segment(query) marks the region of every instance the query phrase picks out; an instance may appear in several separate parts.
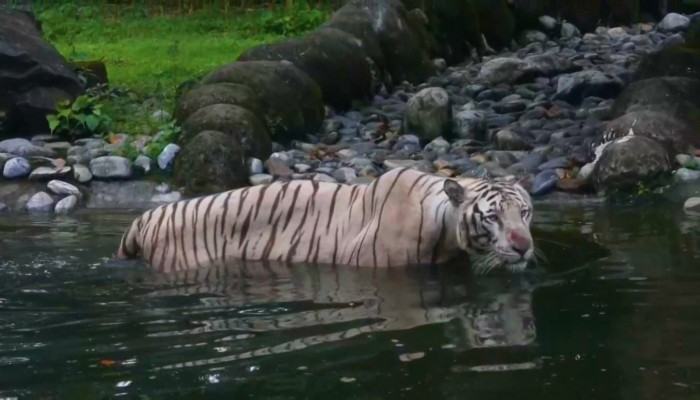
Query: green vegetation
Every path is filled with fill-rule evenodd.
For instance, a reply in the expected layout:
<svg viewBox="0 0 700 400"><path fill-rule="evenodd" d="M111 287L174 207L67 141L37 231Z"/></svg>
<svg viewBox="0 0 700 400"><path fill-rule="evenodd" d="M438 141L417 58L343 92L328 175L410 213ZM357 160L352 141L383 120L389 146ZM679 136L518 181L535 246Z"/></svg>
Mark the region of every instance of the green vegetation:
<svg viewBox="0 0 700 400"><path fill-rule="evenodd" d="M89 4L45 1L35 11L42 24L44 35L68 61L102 61L107 67L110 89L98 88L78 100L77 105L64 104L56 115L49 117L50 124L58 133L77 130L79 134L90 132L101 134L126 133L132 136L160 134L157 142L164 145L178 134L173 122L158 120L150 116L159 109L171 112L178 86L185 82L233 61L245 50L255 45L300 35L317 27L328 18L332 8L327 4L320 7L292 0L269 7L253 9L232 8L228 1L197 1L160 2L156 1L115 5L96 1ZM152 147L148 153L157 154L157 147ZM159 3L171 5L168 9Z"/></svg>

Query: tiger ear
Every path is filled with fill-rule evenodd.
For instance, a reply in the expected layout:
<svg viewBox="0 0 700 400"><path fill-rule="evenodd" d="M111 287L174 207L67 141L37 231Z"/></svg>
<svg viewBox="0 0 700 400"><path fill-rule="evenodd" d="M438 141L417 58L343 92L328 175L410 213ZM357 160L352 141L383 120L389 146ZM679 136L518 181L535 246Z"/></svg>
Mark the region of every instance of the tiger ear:
<svg viewBox="0 0 700 400"><path fill-rule="evenodd" d="M444 190L446 194L453 206L457 206L464 202L466 198L466 190L454 180L450 179L446 179L444 183Z"/></svg>

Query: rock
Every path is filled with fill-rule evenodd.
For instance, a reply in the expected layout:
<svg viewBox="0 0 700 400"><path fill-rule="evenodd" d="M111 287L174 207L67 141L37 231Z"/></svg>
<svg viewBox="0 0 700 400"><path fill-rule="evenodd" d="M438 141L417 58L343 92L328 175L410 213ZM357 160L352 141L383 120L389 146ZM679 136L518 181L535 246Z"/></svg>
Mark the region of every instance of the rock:
<svg viewBox="0 0 700 400"><path fill-rule="evenodd" d="M275 157L271 157L266 163L267 169L270 174L275 177L290 177L294 172L282 159Z"/></svg>
<svg viewBox="0 0 700 400"><path fill-rule="evenodd" d="M622 90L625 83L618 78L602 72L594 70L585 70L559 77L555 98L573 104L580 104L584 98L592 96L608 99L616 97Z"/></svg>
<svg viewBox="0 0 700 400"><path fill-rule="evenodd" d="M437 137L444 136L451 136L452 122L452 112L451 105L448 93L444 89L432 87L423 89L411 98L408 102L406 111L404 117L404 127L406 131L413 133L425 140L431 140Z"/></svg>
<svg viewBox="0 0 700 400"><path fill-rule="evenodd" d="M350 184L354 182L357 178L356 171L352 168L346 167L342 167L335 171L332 177L337 181L341 183L345 183Z"/></svg>
<svg viewBox="0 0 700 400"><path fill-rule="evenodd" d="M159 194L165 194L169 192L170 192L170 186L166 183L162 183L155 187L155 192Z"/></svg>
<svg viewBox="0 0 700 400"><path fill-rule="evenodd" d="M69 195L61 200L56 204L54 209L55 213L66 213L74 209L78 202L78 198L74 195Z"/></svg>
<svg viewBox="0 0 700 400"><path fill-rule="evenodd" d="M225 66L212 72L204 78L203 82L207 84L220 83L230 83L248 86L257 95L260 105L260 109L251 109L246 106L239 105L243 108L250 110L260 118L265 125L271 138L278 142L285 143L294 139L302 139L306 133L315 133L320 129L324 116L324 107L322 95L320 88L312 78L293 64L289 62L265 61L253 61L243 62L239 61Z"/></svg>
<svg viewBox="0 0 700 400"><path fill-rule="evenodd" d="M175 107L174 116L177 121L183 122L194 112L204 107L215 104L229 104L236 105L254 112L258 115L261 115L263 111L259 96L248 86L244 84L223 82L219 83L204 84L196 87L186 92L183 96L179 98Z"/></svg>
<svg viewBox="0 0 700 400"><path fill-rule="evenodd" d="M323 173L318 173L313 176L312 180L314 181L332 183L338 183L335 179L330 176Z"/></svg>
<svg viewBox="0 0 700 400"><path fill-rule="evenodd" d="M645 55L640 62L632 78L633 81L637 81L650 78L659 77L684 77L696 79L700 79L700 53L700 49L682 46L673 46L663 48Z"/></svg>
<svg viewBox="0 0 700 400"><path fill-rule="evenodd" d="M31 14L11 10L3 7L0 11L0 79L2 90L0 109L5 111L5 132L28 134L49 131L45 115L55 111L57 101L64 99L73 99L83 92L83 88L78 77L71 67L56 49L42 38L40 25ZM26 153L17 155L28 156Z"/></svg>
<svg viewBox="0 0 700 400"><path fill-rule="evenodd" d="M256 158L248 158L248 163L250 175L260 174L264 172L264 166L261 160Z"/></svg>
<svg viewBox="0 0 700 400"><path fill-rule="evenodd" d="M342 110L350 108L353 100L370 100L373 94L371 68L360 41L344 31L328 27L323 27L312 31L300 38L290 38L254 47L249 49L239 56L238 61L280 61L285 60L291 62L313 79L321 90L324 102L336 109Z"/></svg>
<svg viewBox="0 0 700 400"><path fill-rule="evenodd" d="M267 184L271 183L274 179L272 175L266 174L256 174L250 176L249 179L250 184L255 186L256 185L260 185Z"/></svg>
<svg viewBox="0 0 700 400"><path fill-rule="evenodd" d="M639 136L626 136L609 143L604 149L600 157L596 162L591 175L592 181L598 191L635 191L639 182L652 187L657 185L670 175L671 169L671 164L668 154L662 145L651 139Z"/></svg>
<svg viewBox="0 0 700 400"><path fill-rule="evenodd" d="M13 138L0 141L0 152L8 153L22 157L32 157L36 156L51 157L55 157L56 153L52 150L33 144L29 140L21 138ZM0 65L0 75L2 68ZM0 10L0 19L2 14Z"/></svg>
<svg viewBox="0 0 700 400"><path fill-rule="evenodd" d="M658 29L663 32L669 33L673 33L686 30L690 24L690 19L683 15L675 13L668 13L661 21L658 25Z"/></svg>
<svg viewBox="0 0 700 400"><path fill-rule="evenodd" d="M560 34L563 39L570 39L576 37L580 37L581 33L578 28L574 25L570 23L566 22L565 21L562 25L561 29Z"/></svg>
<svg viewBox="0 0 700 400"><path fill-rule="evenodd" d="M83 165L77 164L73 166L73 173L74 179L80 183L86 183L92 180L92 174L89 169L89 168Z"/></svg>
<svg viewBox="0 0 700 400"><path fill-rule="evenodd" d="M246 155L241 147L231 140L229 135L222 132L212 131L202 131L193 138L187 146L183 147L181 154L176 158L174 168L174 181L185 188L186 194L207 194L226 191L241 187L247 186L249 171L246 161Z"/></svg>
<svg viewBox="0 0 700 400"><path fill-rule="evenodd" d="M267 130L261 121L255 114L248 110L235 105L227 104L213 104L199 109L189 116L182 126L183 132L179 141L181 147L187 147L191 139L203 131L218 131L227 135L231 143L242 148L246 157L267 158L271 152L272 146Z"/></svg>
<svg viewBox="0 0 700 400"><path fill-rule="evenodd" d="M371 61L370 65L373 73L373 79L377 81L376 83L383 84L389 89L392 85L391 77L387 69L384 55L376 32L373 27L373 23L367 10L356 2L346 2L342 7L335 11L327 22L322 25L322 27L328 27L337 29L346 32L359 40L364 52Z"/></svg>
<svg viewBox="0 0 700 400"><path fill-rule="evenodd" d="M572 163L570 158L565 156L557 157L539 165L538 169L541 171L560 168L565 169L572 167Z"/></svg>
<svg viewBox="0 0 700 400"><path fill-rule="evenodd" d="M9 209L7 205L5 203L1 202L0 203L0 213L3 213L9 211Z"/></svg>
<svg viewBox="0 0 700 400"><path fill-rule="evenodd" d="M13 158L6 162L3 168L3 176L8 179L12 179L23 178L29 175L31 171L31 167L29 161L26 159L21 157Z"/></svg>
<svg viewBox="0 0 700 400"><path fill-rule="evenodd" d="M478 79L489 85L497 85L502 83L515 84L531 81L537 77L548 77L579 69L569 61L562 59L555 55L549 54L539 54L529 56L524 59L512 57L499 57L488 61L483 64L478 75Z"/></svg>
<svg viewBox="0 0 700 400"><path fill-rule="evenodd" d="M71 167L67 166L62 168L44 167L38 167L32 171L29 177L30 180L45 180L63 177L67 175L72 169Z"/></svg>
<svg viewBox="0 0 700 400"><path fill-rule="evenodd" d="M594 141L595 145L626 136L632 130L635 136L642 136L655 140L663 145L672 157L679 153L691 153L696 146L700 146L700 140L697 136L696 131L681 120L662 112L646 110L644 111L631 111L607 123L605 130L598 135Z"/></svg>
<svg viewBox="0 0 700 400"><path fill-rule="evenodd" d="M53 208L54 201L52 197L47 193L42 191L35 194L29 199L25 206L28 211L51 211Z"/></svg>
<svg viewBox="0 0 700 400"><path fill-rule="evenodd" d="M51 180L47 185L48 189L55 194L60 195L73 195L78 198L82 198L82 194L78 188L71 184L58 180Z"/></svg>
<svg viewBox="0 0 700 400"><path fill-rule="evenodd" d="M673 176L675 181L679 182L690 181L700 180L700 171L696 170L692 170L687 168L680 168L674 172Z"/></svg>
<svg viewBox="0 0 700 400"><path fill-rule="evenodd" d="M392 159L388 159L383 162L385 168L389 170L397 168L403 168L405 167L412 168L416 167L418 163L417 162L413 160Z"/></svg>
<svg viewBox="0 0 700 400"><path fill-rule="evenodd" d="M557 20L554 18L548 15L543 15L538 18L538 19L540 26L546 31L550 31L550 32L555 30L558 24Z"/></svg>
<svg viewBox="0 0 700 400"><path fill-rule="evenodd" d="M527 150L532 147L519 135L509 129L502 129L497 132L494 136L496 147L500 150Z"/></svg>
<svg viewBox="0 0 700 400"><path fill-rule="evenodd" d="M454 117L453 123L455 136L464 139L473 139L482 141L486 140L487 128L487 120L484 112L479 110L466 109L458 112Z"/></svg>
<svg viewBox="0 0 700 400"><path fill-rule="evenodd" d="M688 213L700 213L700 197L692 197L687 199L684 203L683 207L685 212Z"/></svg>
<svg viewBox="0 0 700 400"><path fill-rule="evenodd" d="M101 179L111 179L130 178L132 174L132 163L128 158L117 156L103 156L91 160L89 167L94 178Z"/></svg>
<svg viewBox="0 0 700 400"><path fill-rule="evenodd" d="M134 161L134 166L140 168L146 174L150 173L152 163L153 163L152 159L150 157L143 155L139 155Z"/></svg>
<svg viewBox="0 0 700 400"><path fill-rule="evenodd" d="M166 146L160 154L157 159L158 166L163 170L169 169L172 165L176 156L180 152L180 147L173 143L166 145Z"/></svg>
<svg viewBox="0 0 700 400"><path fill-rule="evenodd" d="M557 174L554 170L549 169L543 171L539 173L535 176L534 181L530 190L530 195L536 196L543 195L550 192L555 188L559 178Z"/></svg>
<svg viewBox="0 0 700 400"><path fill-rule="evenodd" d="M173 191L168 193L160 193L156 194L151 197L151 202L156 203L171 203L179 201L182 199L182 194L177 191Z"/></svg>

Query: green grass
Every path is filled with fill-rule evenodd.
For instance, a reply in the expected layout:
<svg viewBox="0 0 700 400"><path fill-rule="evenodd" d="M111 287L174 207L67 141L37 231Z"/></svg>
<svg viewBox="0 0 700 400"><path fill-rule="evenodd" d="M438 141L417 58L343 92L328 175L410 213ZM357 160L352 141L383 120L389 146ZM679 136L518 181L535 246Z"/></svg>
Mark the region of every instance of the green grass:
<svg viewBox="0 0 700 400"><path fill-rule="evenodd" d="M45 38L54 45L65 58L72 61L101 60L106 64L111 87L125 88L130 92L129 96L114 99L105 104L105 110L112 113L114 124L113 131L134 134L153 134L154 125L145 114L160 107L168 111L172 110L176 88L182 83L236 60L241 53L252 46L302 34L316 28L328 18L331 10L314 8L298 2L289 13L280 8L251 10L229 9L226 13L220 7L208 7L183 15L161 13L157 15L141 10L127 7L111 8L107 5L79 6L65 3L45 4L36 11L42 23Z"/></svg>

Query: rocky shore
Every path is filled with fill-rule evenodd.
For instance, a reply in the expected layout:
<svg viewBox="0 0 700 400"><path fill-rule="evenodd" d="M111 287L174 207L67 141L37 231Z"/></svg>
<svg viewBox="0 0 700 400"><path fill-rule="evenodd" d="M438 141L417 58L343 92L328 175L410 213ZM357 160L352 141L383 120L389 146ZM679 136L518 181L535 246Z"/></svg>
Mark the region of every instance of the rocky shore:
<svg viewBox="0 0 700 400"><path fill-rule="evenodd" d="M142 155L134 161L113 154L124 142L108 143L101 139L83 139L70 143L45 135L0 141L0 167L4 175L0 188L0 210L21 210L66 212L76 207L146 207L190 196L280 180L299 179L346 183L366 183L390 169L407 166L450 177L519 175L534 198L556 195L602 198L618 191L636 192L700 179L700 160L694 152L700 138L694 130L700 110L696 87L700 90L700 39L700 17L669 12L659 23L638 23L627 26L597 27L593 32L581 33L575 25L546 16L538 17L537 28L519 32L516 45L493 51L487 41L479 57L449 67L445 58L432 58L428 67L436 72L422 83L391 79L397 75L377 50L371 52L368 36L361 39L370 65L366 72L358 59L341 59L358 43L345 43L350 50L324 49L321 40L314 42L317 47L340 58L331 64L339 69L324 72L289 54L282 44L252 49L235 62L211 73L184 89L173 115L182 125L184 134L154 161ZM356 76L350 83L327 77ZM336 16L358 16L342 8ZM342 41L344 36L335 32L325 33ZM301 70L317 71L315 77Z"/></svg>

